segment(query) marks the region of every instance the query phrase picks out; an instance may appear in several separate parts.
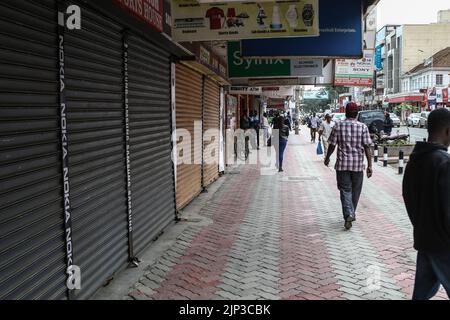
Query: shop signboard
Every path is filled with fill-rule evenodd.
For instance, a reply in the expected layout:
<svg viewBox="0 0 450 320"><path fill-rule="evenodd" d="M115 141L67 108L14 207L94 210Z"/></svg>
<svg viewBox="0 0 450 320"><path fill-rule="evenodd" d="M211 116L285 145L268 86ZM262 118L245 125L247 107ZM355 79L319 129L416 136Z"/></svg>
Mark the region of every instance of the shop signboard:
<svg viewBox="0 0 450 320"><path fill-rule="evenodd" d="M208 41L284 37L319 37L319 0L264 1L256 2L221 2L205 3L194 0L174 0L172 4L173 28L173 37L175 41Z"/></svg>
<svg viewBox="0 0 450 320"><path fill-rule="evenodd" d="M240 47L240 43L236 41L230 41L228 44L228 64L229 70L228 74L229 78L269 77L319 77L323 76L323 59L283 59L275 57L265 58L253 58L245 59L241 57Z"/></svg>
<svg viewBox="0 0 450 320"><path fill-rule="evenodd" d="M227 67L226 61L222 59L219 55L215 54L211 49L206 47L199 42L195 42L191 43L182 43L180 44L194 54L198 62L224 79L228 78L227 77L226 71Z"/></svg>
<svg viewBox="0 0 450 320"><path fill-rule="evenodd" d="M373 50L365 50L364 55L362 59L337 59L335 69L335 86L363 87L372 87L373 81Z"/></svg>
<svg viewBox="0 0 450 320"><path fill-rule="evenodd" d="M233 94L254 95L261 95L262 93L262 88L260 87L256 87L238 86L231 86L229 90L229 94Z"/></svg>
<svg viewBox="0 0 450 320"><path fill-rule="evenodd" d="M164 12L163 0L138 0L134 1L122 0L112 0L113 3L117 5L125 11L131 15L144 22L158 32L166 31L169 29L163 25L166 20L165 14L170 15L170 11Z"/></svg>
<svg viewBox="0 0 450 320"><path fill-rule="evenodd" d="M241 43L243 57L265 57L269 56L286 57L318 57L351 58L358 58L362 57L363 43L362 16L362 9L361 0L320 0L319 7L319 17L320 37L298 38L284 38L243 40Z"/></svg>

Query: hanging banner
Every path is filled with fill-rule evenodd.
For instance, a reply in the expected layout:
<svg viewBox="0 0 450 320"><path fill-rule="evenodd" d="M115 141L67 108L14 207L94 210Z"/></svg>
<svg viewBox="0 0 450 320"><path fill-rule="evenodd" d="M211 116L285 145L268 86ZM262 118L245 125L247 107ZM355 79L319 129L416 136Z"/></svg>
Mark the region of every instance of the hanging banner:
<svg viewBox="0 0 450 320"><path fill-rule="evenodd" d="M173 23L173 40L178 41L208 41L284 37L315 37L319 35L319 0L264 1L255 2L200 3L195 0L174 0L172 9Z"/></svg>
<svg viewBox="0 0 450 320"><path fill-rule="evenodd" d="M430 110L434 110L436 108L437 98L437 91L435 87L431 88L428 88L427 91L427 97L428 107Z"/></svg>
<svg viewBox="0 0 450 320"><path fill-rule="evenodd" d="M361 0L320 0L319 5L319 16L320 36L307 38L286 38L245 40L241 42L243 57L265 57L269 56L286 57L305 57L350 58L360 58L362 55L363 35L362 24L362 4Z"/></svg>
<svg viewBox="0 0 450 320"><path fill-rule="evenodd" d="M373 81L373 77L374 67L373 58L374 54L373 50L365 50L363 58L358 60L352 59L337 59L335 69L335 86L363 87L372 87Z"/></svg>
<svg viewBox="0 0 450 320"><path fill-rule="evenodd" d="M375 8L369 13L364 22L364 32L363 49L375 49L376 38L377 14L377 9Z"/></svg>
<svg viewBox="0 0 450 320"><path fill-rule="evenodd" d="M380 45L376 47L375 52L375 66L377 70L379 70L383 69L382 60L382 46Z"/></svg>
<svg viewBox="0 0 450 320"><path fill-rule="evenodd" d="M450 102L449 92L449 88L444 88L443 90L442 88L443 103L447 103Z"/></svg>
<svg viewBox="0 0 450 320"><path fill-rule="evenodd" d="M319 59L291 59L265 58L243 59L241 56L240 47L240 43L235 41L230 41L228 44L228 77L231 78L267 77L319 77L323 76L323 60Z"/></svg>

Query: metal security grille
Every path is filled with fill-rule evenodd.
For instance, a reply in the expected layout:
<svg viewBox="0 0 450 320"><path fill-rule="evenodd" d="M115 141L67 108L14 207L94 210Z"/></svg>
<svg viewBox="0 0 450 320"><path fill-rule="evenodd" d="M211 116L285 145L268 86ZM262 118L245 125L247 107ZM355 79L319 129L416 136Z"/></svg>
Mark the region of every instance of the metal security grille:
<svg viewBox="0 0 450 320"><path fill-rule="evenodd" d="M167 52L135 35L129 34L128 40L129 110L130 129L131 185L133 209L133 236L135 253L140 253L175 217L175 197L173 164L171 158L171 117L170 98L171 94L170 75L170 60Z"/></svg>
<svg viewBox="0 0 450 320"><path fill-rule="evenodd" d="M86 7L82 7L83 17L81 30L66 32L65 40L66 70L66 88L69 151L69 175L70 179L74 252L74 264L81 268L82 288L74 294L77 299L88 298L119 269L126 264L128 257L127 211L124 122L123 57L122 28L111 20L104 17Z"/></svg>
<svg viewBox="0 0 450 320"><path fill-rule="evenodd" d="M203 159L205 163L203 166L203 187L206 187L218 178L219 174L218 162L219 160L219 125L220 103L220 88L215 82L208 78L205 78L204 84L203 117L204 142Z"/></svg>
<svg viewBox="0 0 450 320"><path fill-rule="evenodd" d="M65 275L66 264L65 254L61 166L59 109L58 104L58 86L56 14L55 0L28 1L2 0L0 4L0 299L62 299L66 298Z"/></svg>
<svg viewBox="0 0 450 320"><path fill-rule="evenodd" d="M178 153L183 152L190 152L190 163L177 165L177 184L176 189L177 209L181 209L185 206L196 196L201 192L202 188L201 179L202 175L201 162L202 142L201 144L202 130L201 122L202 120L202 75L186 66L177 63L176 70L176 124L177 130L187 130L191 137L184 137L182 141L179 141L179 145L183 145L187 149L186 142L189 138L191 145L188 150L183 150L177 149ZM195 122L197 122L197 133L194 132L195 126ZM196 136L200 141L195 141Z"/></svg>

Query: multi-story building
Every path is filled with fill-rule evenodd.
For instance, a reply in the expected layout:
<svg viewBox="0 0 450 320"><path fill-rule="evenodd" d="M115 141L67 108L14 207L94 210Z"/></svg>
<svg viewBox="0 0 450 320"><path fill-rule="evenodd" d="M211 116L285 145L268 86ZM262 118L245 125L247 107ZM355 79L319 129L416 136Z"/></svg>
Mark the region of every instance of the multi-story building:
<svg viewBox="0 0 450 320"><path fill-rule="evenodd" d="M418 96L423 98L424 106L427 101L426 93L431 92L436 92L436 100L435 102L437 106L444 105L448 105L448 94L444 94L441 92L447 91L450 84L450 46L445 49L440 51L416 66L402 76L402 93L398 96ZM397 101L391 98L390 101ZM428 107L432 107L429 104Z"/></svg>
<svg viewBox="0 0 450 320"><path fill-rule="evenodd" d="M378 61L376 75L376 95L375 100L381 102L391 95L400 93L402 90L402 84L401 80L404 75L416 66L424 62L424 60L430 57L449 46L450 42L450 10L439 11L437 23L417 25L410 24L404 25L386 25L377 32L376 49L376 61Z"/></svg>

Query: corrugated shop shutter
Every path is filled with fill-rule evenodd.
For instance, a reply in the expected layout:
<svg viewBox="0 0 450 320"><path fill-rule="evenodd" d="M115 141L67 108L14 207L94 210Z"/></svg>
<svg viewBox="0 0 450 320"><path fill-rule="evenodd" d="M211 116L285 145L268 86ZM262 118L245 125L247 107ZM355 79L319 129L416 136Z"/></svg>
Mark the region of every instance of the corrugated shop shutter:
<svg viewBox="0 0 450 320"><path fill-rule="evenodd" d="M131 34L128 38L129 94L130 126L131 174L131 185L133 209L133 235L135 252L139 254L175 217L175 204L174 173L172 160L171 133L171 115L170 98L171 94L170 73L171 69L169 55L166 51Z"/></svg>
<svg viewBox="0 0 450 320"><path fill-rule="evenodd" d="M204 84L203 109L203 121L204 125L203 129L205 133L209 129L215 129L216 131L210 137L204 136L204 151L203 158L206 163L203 166L203 187L206 187L216 180L219 175L218 160L219 162L219 125L220 103L220 88L215 82L208 78L205 78Z"/></svg>
<svg viewBox="0 0 450 320"><path fill-rule="evenodd" d="M59 111L58 103L56 9L54 1L46 0L33 1L1 0L0 5L0 299L66 299L65 274L65 254L61 166Z"/></svg>
<svg viewBox="0 0 450 320"><path fill-rule="evenodd" d="M191 163L177 165L177 183L176 187L177 209L181 209L185 206L196 196L202 191L202 184L201 179L202 175L201 162L195 163L194 155L197 154L200 161L201 159L202 146L201 141L194 143L194 122L198 122L197 136L201 139L202 104L202 84L203 78L201 74L182 64L177 64L176 69L176 100L176 123L177 129L184 129L189 131L191 144L190 152L191 156ZM181 145L184 142L180 141Z"/></svg>
<svg viewBox="0 0 450 320"><path fill-rule="evenodd" d="M71 194L74 253L74 263L81 267L82 289L76 292L76 298L84 299L89 297L122 266L126 264L128 258L125 153L124 131L123 56L121 26L86 7L82 7L82 29L68 32L65 40L68 124L70 182Z"/></svg>

